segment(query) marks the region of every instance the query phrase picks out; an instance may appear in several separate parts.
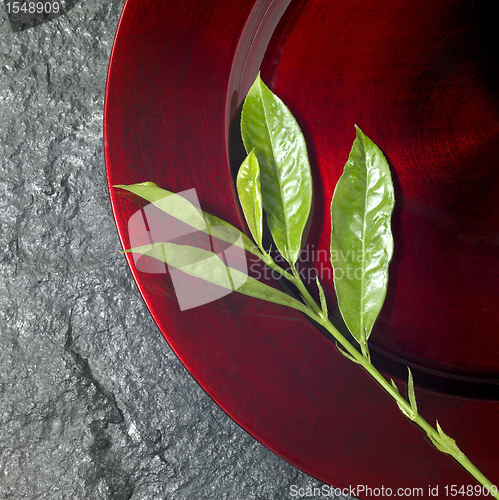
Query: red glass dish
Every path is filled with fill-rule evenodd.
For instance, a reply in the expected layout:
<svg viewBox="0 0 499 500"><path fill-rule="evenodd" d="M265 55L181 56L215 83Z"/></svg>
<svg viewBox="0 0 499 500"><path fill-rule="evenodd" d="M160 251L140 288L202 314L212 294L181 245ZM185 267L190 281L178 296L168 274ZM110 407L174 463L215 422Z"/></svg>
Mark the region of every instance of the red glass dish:
<svg viewBox="0 0 499 500"><path fill-rule="evenodd" d="M128 0L121 18L110 63L105 110L105 151L109 185L153 181L172 192L196 188L202 208L244 229L234 190L234 173L242 156L237 127L239 107L260 66L264 81L289 105L307 137L314 178L314 215L306 246L317 262L302 262L302 268L318 270L334 310L334 292L327 258L330 199L354 138L355 123L385 151L394 175L397 205L393 221L396 245L387 300L371 338L374 360L402 389L407 364L413 369L420 412L432 423L437 418L445 430L492 481L499 482L499 390L499 321L498 184L495 173L495 150L499 128L497 88L497 46L488 2L371 0L348 1L306 0L225 2ZM422 487L427 498L429 486L439 486L438 498L447 498L445 486L475 484L450 458L436 451L367 375L337 352L334 343L298 312L236 294L181 313L168 275L139 272L129 258L131 272L159 328L182 362L211 397L239 424L269 448L308 473L341 489L353 485L396 488ZM128 248L128 221L137 209L137 201L110 188L111 201L121 241Z"/></svg>

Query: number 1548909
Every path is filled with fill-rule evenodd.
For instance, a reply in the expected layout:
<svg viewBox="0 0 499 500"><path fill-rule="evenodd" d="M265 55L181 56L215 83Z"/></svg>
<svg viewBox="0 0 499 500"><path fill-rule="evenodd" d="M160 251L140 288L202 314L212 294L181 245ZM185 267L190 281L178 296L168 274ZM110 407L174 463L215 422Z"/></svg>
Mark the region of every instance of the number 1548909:
<svg viewBox="0 0 499 500"><path fill-rule="evenodd" d="M19 1L12 1L10 2L4 2L8 14L43 14L41 13L49 14L53 13L55 14L59 13L60 8L60 4L56 1L52 2L40 2L27 1L23 2Z"/></svg>

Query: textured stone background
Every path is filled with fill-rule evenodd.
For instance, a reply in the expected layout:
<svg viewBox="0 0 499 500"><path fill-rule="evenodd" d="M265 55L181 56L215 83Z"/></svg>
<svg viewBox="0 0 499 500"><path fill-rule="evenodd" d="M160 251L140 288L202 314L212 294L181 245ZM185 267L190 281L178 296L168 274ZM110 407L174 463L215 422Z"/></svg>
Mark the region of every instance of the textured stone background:
<svg viewBox="0 0 499 500"><path fill-rule="evenodd" d="M122 0L81 0L64 16L24 31L12 32L3 2L0 6L0 395L0 499L103 499L246 500L291 498L290 485L317 486L317 482L281 460L240 429L200 389L167 346L141 300L122 257L108 199L102 140L104 92L109 55L122 6Z"/></svg>

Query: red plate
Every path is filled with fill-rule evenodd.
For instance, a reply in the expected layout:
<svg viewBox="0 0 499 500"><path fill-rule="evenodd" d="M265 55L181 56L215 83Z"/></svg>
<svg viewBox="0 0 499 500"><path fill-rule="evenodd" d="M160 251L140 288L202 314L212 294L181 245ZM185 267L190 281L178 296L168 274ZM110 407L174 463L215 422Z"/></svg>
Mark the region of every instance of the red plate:
<svg viewBox="0 0 499 500"><path fill-rule="evenodd" d="M119 27L110 64L105 111L105 148L109 185L152 181L173 192L196 188L202 208L243 229L243 221L234 195L233 174L242 156L237 130L238 108L261 63L262 77L288 105L300 123L308 141L315 185L314 220L307 242L309 261L301 263L305 273L319 271L333 307L334 295L327 257L330 199L354 138L355 123L385 151L394 172L397 205L393 223L396 247L388 297L371 340L376 364L402 385L407 364L413 369L420 412L430 422L437 420L489 479L499 483L499 337L496 330L499 323L499 185L496 172L499 124L497 42L491 3L459 1L337 0L258 1L223 2L127 0ZM234 293L207 305L181 312L168 275L139 272L129 260L134 278L161 332L197 381L230 416L257 439L290 462L319 479L340 488L366 484L372 492L354 491L364 498L380 497L374 488L423 488L424 497L431 497L427 488L439 486L438 499L450 496L450 486L474 485L474 481L454 462L431 447L420 432L404 418L390 399L362 370L338 353L333 342L299 313ZM112 205L122 244L128 249L128 221L137 209L137 201L111 189Z"/></svg>

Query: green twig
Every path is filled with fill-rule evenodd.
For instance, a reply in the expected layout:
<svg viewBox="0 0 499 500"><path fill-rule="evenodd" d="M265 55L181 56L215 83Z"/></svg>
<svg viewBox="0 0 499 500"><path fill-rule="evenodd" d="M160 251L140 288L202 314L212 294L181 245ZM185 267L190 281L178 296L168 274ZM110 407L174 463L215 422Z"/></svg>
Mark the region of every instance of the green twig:
<svg viewBox="0 0 499 500"><path fill-rule="evenodd" d="M323 321L321 317L313 318L324 327L335 339L351 360L361 365L371 376L392 398L396 402L403 414L421 428L428 436L431 441L438 450L449 455L457 462L479 483L483 486L488 488L491 496L499 500L499 493L494 485L480 471L458 447L453 439L452 439L443 432L437 421L436 429L424 419L417 411L415 403L415 399L409 402L401 396L395 385L386 380L383 376L366 357L357 350L352 345L334 326L329 320ZM409 397L412 400L414 396ZM492 494L495 489L496 493Z"/></svg>
<svg viewBox="0 0 499 500"><path fill-rule="evenodd" d="M278 273L296 286L306 304L310 310L309 317L322 326L333 336L341 353L354 362L361 365L371 376L388 394L397 404L401 412L425 432L435 447L440 451L449 455L467 471L478 483L487 488L493 498L499 499L499 493L494 485L480 471L458 447L453 439L446 435L437 422L435 428L418 413L415 397L412 375L409 370L409 402L401 395L393 381L389 382L376 368L371 362L367 342L361 343L361 353L336 329L329 319L324 317L323 308L319 307L303 283L295 266L291 266L292 274L278 266L269 254L264 253L261 258L267 266Z"/></svg>

